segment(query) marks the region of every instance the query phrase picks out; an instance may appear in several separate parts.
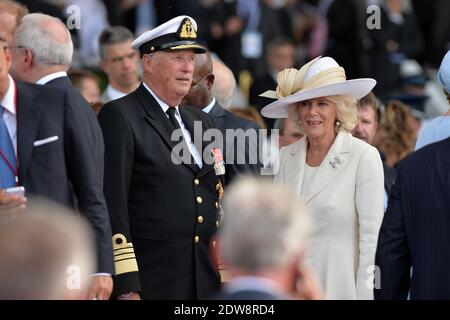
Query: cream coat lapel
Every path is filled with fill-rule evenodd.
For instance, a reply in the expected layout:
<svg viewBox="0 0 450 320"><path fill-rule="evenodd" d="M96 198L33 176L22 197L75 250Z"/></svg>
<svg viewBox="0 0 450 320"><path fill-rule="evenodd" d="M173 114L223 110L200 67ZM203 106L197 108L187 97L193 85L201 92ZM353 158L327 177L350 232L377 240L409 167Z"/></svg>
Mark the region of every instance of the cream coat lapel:
<svg viewBox="0 0 450 320"><path fill-rule="evenodd" d="M328 185L341 170L345 167L349 160L351 145L351 137L350 133L344 132L339 132L333 144L318 169L309 186L304 190L300 182L300 188L303 200L307 203L310 201ZM303 161L301 171L302 173L301 182L303 179L304 168L307 161ZM304 150L305 160L306 158L306 144L305 142Z"/></svg>

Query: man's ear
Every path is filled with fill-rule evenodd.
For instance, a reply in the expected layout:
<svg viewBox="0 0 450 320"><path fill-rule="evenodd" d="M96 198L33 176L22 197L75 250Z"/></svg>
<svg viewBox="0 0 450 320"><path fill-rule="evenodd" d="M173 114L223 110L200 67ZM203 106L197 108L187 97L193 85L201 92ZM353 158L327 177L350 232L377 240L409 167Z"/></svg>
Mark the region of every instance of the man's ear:
<svg viewBox="0 0 450 320"><path fill-rule="evenodd" d="M210 74L206 77L207 85L208 89L211 89L214 83L215 77L212 73Z"/></svg>
<svg viewBox="0 0 450 320"><path fill-rule="evenodd" d="M26 68L27 69L31 69L34 65L35 63L33 54L30 48L25 48L24 60L24 65Z"/></svg>

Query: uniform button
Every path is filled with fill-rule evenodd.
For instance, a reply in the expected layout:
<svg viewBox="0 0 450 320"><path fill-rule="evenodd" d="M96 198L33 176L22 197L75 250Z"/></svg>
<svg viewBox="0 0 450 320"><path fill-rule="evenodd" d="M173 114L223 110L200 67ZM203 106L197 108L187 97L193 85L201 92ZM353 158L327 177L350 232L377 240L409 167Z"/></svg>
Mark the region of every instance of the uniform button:
<svg viewBox="0 0 450 320"><path fill-rule="evenodd" d="M218 210L219 208L219 203L217 202L216 201L215 205Z"/></svg>
<svg viewBox="0 0 450 320"><path fill-rule="evenodd" d="M195 243L198 243L200 239L199 236L195 236L194 239Z"/></svg>
<svg viewBox="0 0 450 320"><path fill-rule="evenodd" d="M198 223L202 223L204 219L202 216L198 216Z"/></svg>
<svg viewBox="0 0 450 320"><path fill-rule="evenodd" d="M219 227L219 221L216 221L216 227Z"/></svg>
<svg viewBox="0 0 450 320"><path fill-rule="evenodd" d="M212 244L215 249L216 246L216 241L213 241Z"/></svg>
<svg viewBox="0 0 450 320"><path fill-rule="evenodd" d="M198 197L196 198L197 202L201 204L203 200L202 199L201 197Z"/></svg>
<svg viewBox="0 0 450 320"><path fill-rule="evenodd" d="M195 179L194 182L195 185L199 185L200 182L199 179Z"/></svg>

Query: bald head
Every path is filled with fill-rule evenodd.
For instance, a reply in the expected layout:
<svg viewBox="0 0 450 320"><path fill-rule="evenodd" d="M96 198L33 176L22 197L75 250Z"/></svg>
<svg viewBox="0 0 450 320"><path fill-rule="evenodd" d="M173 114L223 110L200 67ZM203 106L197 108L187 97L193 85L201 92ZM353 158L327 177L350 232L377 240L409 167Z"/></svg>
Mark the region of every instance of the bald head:
<svg viewBox="0 0 450 320"><path fill-rule="evenodd" d="M227 66L217 59L213 59L213 65L214 75L216 80L212 89L213 95L221 106L226 109L230 108L234 91L236 86L236 81L232 72Z"/></svg>
<svg viewBox="0 0 450 320"><path fill-rule="evenodd" d="M214 81L212 58L208 52L203 54L195 54L195 67L191 87L187 95L184 98L182 103L193 106L197 108L202 109L209 105L213 99L212 88Z"/></svg>

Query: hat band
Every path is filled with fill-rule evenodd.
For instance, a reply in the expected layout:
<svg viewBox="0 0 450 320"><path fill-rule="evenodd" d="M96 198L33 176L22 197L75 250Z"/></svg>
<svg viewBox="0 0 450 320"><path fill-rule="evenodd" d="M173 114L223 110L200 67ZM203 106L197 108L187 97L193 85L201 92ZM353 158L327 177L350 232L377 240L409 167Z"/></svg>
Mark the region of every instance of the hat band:
<svg viewBox="0 0 450 320"><path fill-rule="evenodd" d="M297 91L297 92L326 85L338 83L346 81L346 77L344 69L341 67L335 67L320 72L304 83L301 89Z"/></svg>
<svg viewBox="0 0 450 320"><path fill-rule="evenodd" d="M346 77L344 69L341 67L334 67L322 71L318 73L309 79L305 83L304 79L298 78L305 75L303 73L297 72L297 76L290 71L285 81L280 81L276 89L276 95L274 98L280 99L296 93L298 93L308 89L312 89L331 84L334 84L346 81Z"/></svg>
<svg viewBox="0 0 450 320"><path fill-rule="evenodd" d="M167 43L162 45L156 46L154 47L154 51L156 51L168 49L172 47L178 46L195 45L197 44L196 41L177 41L175 42Z"/></svg>

